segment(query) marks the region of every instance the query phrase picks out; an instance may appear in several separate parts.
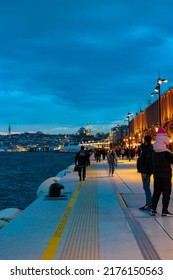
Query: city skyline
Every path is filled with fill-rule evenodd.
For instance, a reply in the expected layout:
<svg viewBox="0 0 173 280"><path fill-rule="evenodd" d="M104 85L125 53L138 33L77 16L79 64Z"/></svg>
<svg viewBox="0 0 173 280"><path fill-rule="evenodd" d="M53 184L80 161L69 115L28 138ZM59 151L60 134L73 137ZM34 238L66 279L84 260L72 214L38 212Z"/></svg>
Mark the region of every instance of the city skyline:
<svg viewBox="0 0 173 280"><path fill-rule="evenodd" d="M0 4L1 41L0 50L0 96L1 100L0 121L0 133L7 133L9 122L11 126L11 131L17 133L41 131L50 134L69 134L74 133L81 127L85 127L88 123L92 124L93 133L97 132L100 127L105 134L117 125L126 124L124 121L129 111L134 116L155 100L158 96L150 97L157 83L158 76L168 79L168 83L162 85L161 90L162 94L173 86L172 67L173 56L172 51L173 44L172 35L173 24L170 20L173 3L169 0L165 0L163 5L155 0L148 2L141 1L111 0L105 1L101 0L91 1L67 0L63 1L47 0L38 1L30 0L2 0Z"/></svg>

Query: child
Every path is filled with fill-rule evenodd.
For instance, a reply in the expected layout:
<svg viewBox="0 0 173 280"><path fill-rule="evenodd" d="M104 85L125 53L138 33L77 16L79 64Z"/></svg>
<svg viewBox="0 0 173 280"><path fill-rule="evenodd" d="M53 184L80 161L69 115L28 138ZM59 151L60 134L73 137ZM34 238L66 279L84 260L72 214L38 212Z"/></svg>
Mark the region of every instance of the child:
<svg viewBox="0 0 173 280"><path fill-rule="evenodd" d="M169 138L166 133L165 129L161 127L161 128L158 129L158 132L156 137L156 141L153 145L153 147L154 151L159 152L165 151L169 151L169 148L168 150L167 145L169 145L170 141L169 142Z"/></svg>

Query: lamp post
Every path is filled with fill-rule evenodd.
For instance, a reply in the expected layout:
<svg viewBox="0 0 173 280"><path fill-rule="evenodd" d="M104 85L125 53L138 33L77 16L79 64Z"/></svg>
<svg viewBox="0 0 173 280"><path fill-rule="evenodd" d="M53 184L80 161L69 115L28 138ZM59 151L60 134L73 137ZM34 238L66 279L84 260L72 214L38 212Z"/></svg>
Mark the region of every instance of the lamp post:
<svg viewBox="0 0 173 280"><path fill-rule="evenodd" d="M161 126L161 92L160 85L163 83L167 83L168 81L169 80L165 79L158 78L157 82L157 86L155 88L154 92L152 93L151 94L152 97L154 94L158 94L159 95L158 102L158 120L160 128Z"/></svg>
<svg viewBox="0 0 173 280"><path fill-rule="evenodd" d="M130 121L130 117L132 114L133 113L128 113L127 117L126 117L125 121L128 121L128 152L129 162L131 160L131 156L130 145L130 124L129 126Z"/></svg>

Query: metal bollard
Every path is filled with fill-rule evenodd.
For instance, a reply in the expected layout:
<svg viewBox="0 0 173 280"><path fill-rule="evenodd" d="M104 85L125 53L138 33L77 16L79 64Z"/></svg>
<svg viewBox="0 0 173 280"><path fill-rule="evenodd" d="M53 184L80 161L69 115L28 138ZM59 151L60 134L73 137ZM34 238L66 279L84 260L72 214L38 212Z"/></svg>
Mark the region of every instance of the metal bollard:
<svg viewBox="0 0 173 280"><path fill-rule="evenodd" d="M54 183L51 184L49 190L49 197L60 197L61 195L61 190L64 189L64 186L60 184L56 181L54 179Z"/></svg>

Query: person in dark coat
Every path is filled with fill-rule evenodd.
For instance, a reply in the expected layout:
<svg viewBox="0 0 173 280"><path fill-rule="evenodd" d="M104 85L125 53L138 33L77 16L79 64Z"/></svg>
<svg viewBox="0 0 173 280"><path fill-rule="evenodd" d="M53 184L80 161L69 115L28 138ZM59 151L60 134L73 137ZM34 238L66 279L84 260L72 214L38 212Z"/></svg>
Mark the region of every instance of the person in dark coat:
<svg viewBox="0 0 173 280"><path fill-rule="evenodd" d="M157 206L161 193L162 195L162 216L173 216L173 214L168 211L169 202L170 200L172 181L172 173L171 164L173 164L173 156L170 151L167 147L168 142L169 144L168 137L166 134L166 132L163 128L159 128L158 133L156 137L156 141L153 146L153 150L154 150L152 158L153 160L153 165L154 185L154 189L152 201L153 208L152 215L155 216L157 215Z"/></svg>
<svg viewBox="0 0 173 280"><path fill-rule="evenodd" d="M117 163L117 156L115 151L113 149L111 152L107 154L108 163L109 167L109 176L112 176L110 175L114 176L115 166Z"/></svg>
<svg viewBox="0 0 173 280"><path fill-rule="evenodd" d="M96 162L101 162L101 150L99 149L97 149L95 154L96 160Z"/></svg>
<svg viewBox="0 0 173 280"><path fill-rule="evenodd" d="M142 174L141 175L143 186L143 187L145 194L146 202L144 206L139 208L139 210L146 211L144 210L150 211L152 208L152 196L150 188L150 179L152 172L152 159L153 147L151 143L151 139L152 139L150 135L146 135L144 138L144 145L142 146L142 150L140 155L137 161L137 171Z"/></svg>
<svg viewBox="0 0 173 280"><path fill-rule="evenodd" d="M78 167L78 171L80 182L82 179L82 177L84 182L86 175L86 165L87 167L90 163L89 156L86 152L85 153L84 146L81 146L81 150L76 154L75 161L75 165L76 163Z"/></svg>

